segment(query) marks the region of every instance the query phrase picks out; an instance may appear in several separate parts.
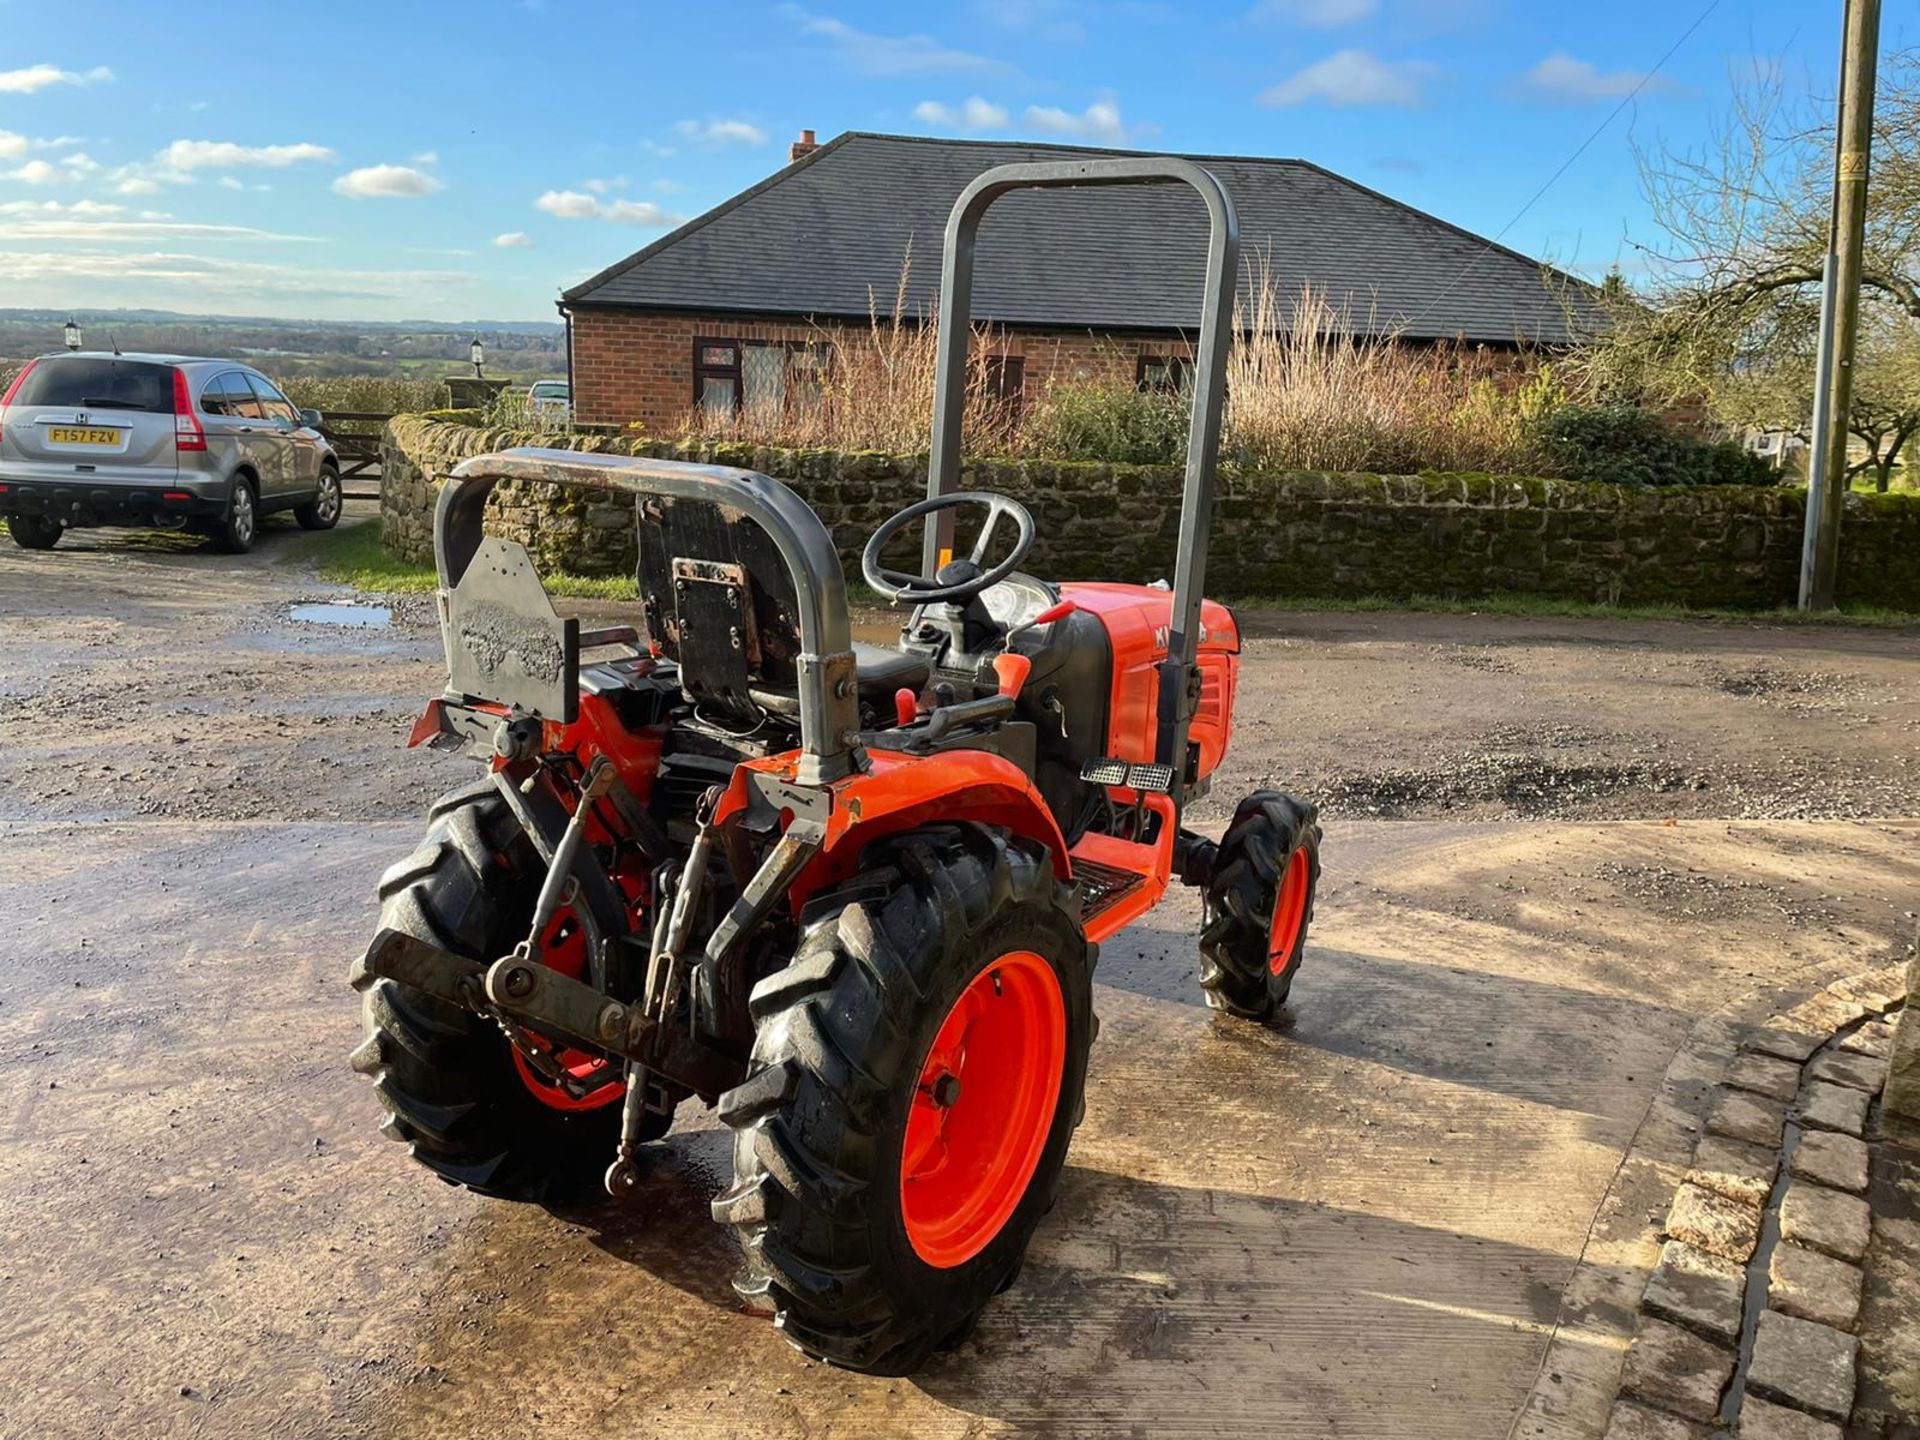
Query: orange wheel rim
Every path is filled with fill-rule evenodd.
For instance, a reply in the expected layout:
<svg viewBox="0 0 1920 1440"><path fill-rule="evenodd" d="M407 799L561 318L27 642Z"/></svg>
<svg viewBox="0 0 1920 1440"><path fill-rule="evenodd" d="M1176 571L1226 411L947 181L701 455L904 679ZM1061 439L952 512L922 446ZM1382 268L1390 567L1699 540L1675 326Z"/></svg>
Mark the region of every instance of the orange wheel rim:
<svg viewBox="0 0 1920 1440"><path fill-rule="evenodd" d="M1058 978L1046 960L1031 951L1013 951L991 962L972 980L945 1017L921 1067L906 1126L901 1162L901 1207L906 1233L918 1257L930 1266L949 1269L973 1258L997 1236L1026 1194L1050 1136L1061 1090L1067 1043L1065 1005Z"/></svg>
<svg viewBox="0 0 1920 1440"><path fill-rule="evenodd" d="M1289 967L1297 947L1305 920L1311 875L1308 857L1305 851L1296 849L1290 856L1275 898L1269 936L1269 969L1274 976L1282 975Z"/></svg>
<svg viewBox="0 0 1920 1440"><path fill-rule="evenodd" d="M524 1086L541 1103L560 1112L573 1113L602 1109L618 1100L625 1092L623 1069L601 1055L551 1043L534 1035L529 1042L546 1054L548 1060L574 1082L572 1091L537 1070L516 1045L511 1047L514 1066ZM584 931L569 908L557 913L543 940L543 957L548 966L573 979L584 979L587 953Z"/></svg>

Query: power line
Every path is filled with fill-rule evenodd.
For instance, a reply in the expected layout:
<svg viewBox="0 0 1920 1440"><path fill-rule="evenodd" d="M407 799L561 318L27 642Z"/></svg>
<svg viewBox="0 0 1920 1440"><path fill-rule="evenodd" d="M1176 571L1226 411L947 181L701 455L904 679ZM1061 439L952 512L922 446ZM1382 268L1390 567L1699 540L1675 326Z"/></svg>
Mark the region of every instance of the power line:
<svg viewBox="0 0 1920 1440"><path fill-rule="evenodd" d="M1433 310L1513 228L1637 97L1719 6L1721 0L1710 0L1705 8L1613 109L1506 223L1490 242L1486 243L1448 283L1408 324L1415 323Z"/></svg>

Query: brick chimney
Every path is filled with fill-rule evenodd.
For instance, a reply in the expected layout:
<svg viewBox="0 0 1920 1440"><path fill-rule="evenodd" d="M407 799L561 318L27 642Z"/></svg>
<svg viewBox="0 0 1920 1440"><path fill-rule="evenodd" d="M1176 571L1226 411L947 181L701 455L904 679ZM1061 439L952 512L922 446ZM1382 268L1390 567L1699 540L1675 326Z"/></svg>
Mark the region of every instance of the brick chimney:
<svg viewBox="0 0 1920 1440"><path fill-rule="evenodd" d="M802 129L797 140L791 144L789 154L790 163L799 161L819 148L814 129Z"/></svg>

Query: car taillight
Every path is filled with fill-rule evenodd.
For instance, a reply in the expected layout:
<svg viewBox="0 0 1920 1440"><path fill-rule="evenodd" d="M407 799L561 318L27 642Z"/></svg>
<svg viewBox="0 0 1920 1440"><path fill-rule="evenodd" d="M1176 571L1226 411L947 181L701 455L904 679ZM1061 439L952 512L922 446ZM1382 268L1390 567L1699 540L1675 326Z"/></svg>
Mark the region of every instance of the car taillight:
<svg viewBox="0 0 1920 1440"><path fill-rule="evenodd" d="M204 429L194 411L187 378L183 370L176 368L174 372L174 392L176 451L206 451L207 445Z"/></svg>
<svg viewBox="0 0 1920 1440"><path fill-rule="evenodd" d="M38 363L36 359L28 361L15 376L0 399L0 419L3 419L5 410L10 406L27 377Z"/></svg>

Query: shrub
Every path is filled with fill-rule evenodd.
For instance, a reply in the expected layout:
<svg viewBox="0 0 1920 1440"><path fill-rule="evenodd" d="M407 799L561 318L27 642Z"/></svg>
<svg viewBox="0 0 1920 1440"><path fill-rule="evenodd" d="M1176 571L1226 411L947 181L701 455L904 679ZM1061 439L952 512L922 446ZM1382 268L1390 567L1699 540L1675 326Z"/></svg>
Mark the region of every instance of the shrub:
<svg viewBox="0 0 1920 1440"><path fill-rule="evenodd" d="M297 408L315 408L322 412L415 413L446 407L450 400L444 380L416 381L370 376L336 378L276 377L276 382Z"/></svg>
<svg viewBox="0 0 1920 1440"><path fill-rule="evenodd" d="M1685 434L1651 411L1624 404L1593 405L1563 404L1544 411L1529 427L1552 472L1576 480L1633 485L1774 484L1778 477L1764 459L1727 440L1707 442Z"/></svg>
<svg viewBox="0 0 1920 1440"><path fill-rule="evenodd" d="M1024 420L1022 430L1023 447L1037 455L1058 459L1092 459L1116 463L1176 465L1184 461L1191 407L1189 394L1081 384L1060 384L1047 390Z"/></svg>

